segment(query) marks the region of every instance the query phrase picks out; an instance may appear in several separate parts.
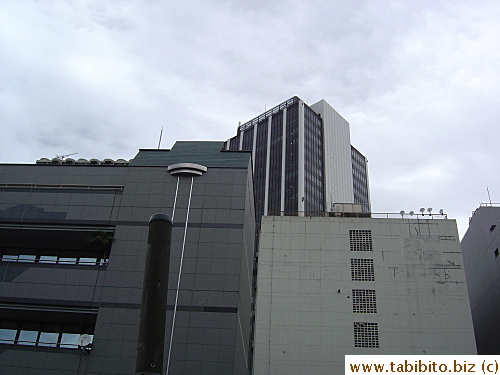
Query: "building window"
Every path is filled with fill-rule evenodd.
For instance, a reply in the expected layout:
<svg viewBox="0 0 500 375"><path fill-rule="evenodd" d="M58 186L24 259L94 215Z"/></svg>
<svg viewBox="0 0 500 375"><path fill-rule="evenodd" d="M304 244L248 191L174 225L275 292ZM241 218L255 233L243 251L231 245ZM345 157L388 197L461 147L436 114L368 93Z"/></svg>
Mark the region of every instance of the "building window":
<svg viewBox="0 0 500 375"><path fill-rule="evenodd" d="M88 334L93 340L93 327L81 325L44 323L36 322L1 321L0 326L0 344L8 344L30 346L67 348L79 348L78 340L82 334Z"/></svg>
<svg viewBox="0 0 500 375"><path fill-rule="evenodd" d="M0 250L0 261L5 262L33 263L50 264L83 265L102 266L107 265L109 256L106 251L78 250L46 249L28 248L2 247Z"/></svg>
<svg viewBox="0 0 500 375"><path fill-rule="evenodd" d="M371 290L353 289L352 292L353 309L353 313L377 313L376 300L376 295L375 290Z"/></svg>
<svg viewBox="0 0 500 375"><path fill-rule="evenodd" d="M373 259L351 259L351 271L352 281L374 281L374 266Z"/></svg>
<svg viewBox="0 0 500 375"><path fill-rule="evenodd" d="M497 247L496 250L495 249L494 253L496 259L499 255L499 250Z"/></svg>
<svg viewBox="0 0 500 375"><path fill-rule="evenodd" d="M373 251L372 244L372 239L371 230L350 230L350 251Z"/></svg>
<svg viewBox="0 0 500 375"><path fill-rule="evenodd" d="M114 240L113 229L109 227L98 230L93 230L87 227L73 226L75 227L34 225L27 228L21 225L8 228L0 228L0 262L38 263L43 264L58 264L103 266L107 264Z"/></svg>
<svg viewBox="0 0 500 375"><path fill-rule="evenodd" d="M61 348L79 348L79 339L81 335L89 335L92 342L97 315L96 311L88 311L73 307L73 312L67 312L67 308L51 306L18 306L11 308L0 308L0 344Z"/></svg>
<svg viewBox="0 0 500 375"><path fill-rule="evenodd" d="M363 347L378 348L379 346L378 327L378 323L354 322L354 339L355 347Z"/></svg>

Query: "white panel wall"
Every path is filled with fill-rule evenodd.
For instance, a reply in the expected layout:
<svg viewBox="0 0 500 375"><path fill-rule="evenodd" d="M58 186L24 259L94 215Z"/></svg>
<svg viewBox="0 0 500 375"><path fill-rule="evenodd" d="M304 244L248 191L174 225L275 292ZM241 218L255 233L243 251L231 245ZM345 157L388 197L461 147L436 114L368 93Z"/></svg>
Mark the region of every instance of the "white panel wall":
<svg viewBox="0 0 500 375"><path fill-rule="evenodd" d="M331 203L354 203L350 134L349 123L324 100L320 101L310 106L316 113L320 114L323 120L324 130L325 179L326 205L327 210L330 210Z"/></svg>

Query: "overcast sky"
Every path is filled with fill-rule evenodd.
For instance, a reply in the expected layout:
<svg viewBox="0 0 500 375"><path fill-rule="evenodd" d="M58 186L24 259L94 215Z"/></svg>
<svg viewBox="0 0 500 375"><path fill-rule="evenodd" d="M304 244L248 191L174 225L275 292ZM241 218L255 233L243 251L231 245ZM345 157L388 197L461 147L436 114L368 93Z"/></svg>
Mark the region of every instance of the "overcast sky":
<svg viewBox="0 0 500 375"><path fill-rule="evenodd" d="M488 202L487 185L493 202L500 202L500 2L496 0L453 1L357 0L265 1L261 0L103 1L46 1L0 0L0 163L34 163L38 158L77 153L73 158L134 158L139 148L157 148L160 131L164 126L162 148L170 148L176 140L225 140L234 135L239 121L246 121L295 95L311 104L325 98L351 125L351 143L368 157L373 212L417 211L421 207L442 208L452 218L457 218L461 237L468 226L468 217L480 202Z"/></svg>

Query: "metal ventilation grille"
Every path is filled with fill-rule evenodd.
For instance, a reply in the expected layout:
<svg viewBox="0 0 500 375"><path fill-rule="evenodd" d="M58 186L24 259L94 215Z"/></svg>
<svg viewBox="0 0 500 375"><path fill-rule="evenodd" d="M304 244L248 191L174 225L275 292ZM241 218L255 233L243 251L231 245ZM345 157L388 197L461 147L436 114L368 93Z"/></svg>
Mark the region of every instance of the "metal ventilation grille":
<svg viewBox="0 0 500 375"><path fill-rule="evenodd" d="M354 322L354 339L355 347L365 347L378 348L379 346L378 327L378 323Z"/></svg>
<svg viewBox="0 0 500 375"><path fill-rule="evenodd" d="M371 230L350 230L350 251L373 251Z"/></svg>
<svg viewBox="0 0 500 375"><path fill-rule="evenodd" d="M374 281L374 266L373 259L351 259L351 271L352 281Z"/></svg>
<svg viewBox="0 0 500 375"><path fill-rule="evenodd" d="M352 289L353 311L355 313L377 313L376 301L376 297L375 290L368 290Z"/></svg>

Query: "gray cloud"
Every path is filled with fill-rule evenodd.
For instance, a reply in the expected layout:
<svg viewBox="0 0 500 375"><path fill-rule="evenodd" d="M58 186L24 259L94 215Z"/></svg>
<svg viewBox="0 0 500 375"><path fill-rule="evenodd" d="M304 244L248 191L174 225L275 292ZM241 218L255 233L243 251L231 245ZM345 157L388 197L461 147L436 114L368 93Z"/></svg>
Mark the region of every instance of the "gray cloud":
<svg viewBox="0 0 500 375"><path fill-rule="evenodd" d="M39 158L78 152L80 157L132 158L139 148L156 147L161 126L165 127L162 145L169 148L176 140L224 140L233 135L239 120L243 122L296 94L310 103L325 98L351 123L352 141L369 159L373 206L375 211L417 210L421 206L441 207L459 222L461 235L467 227L467 217L480 201L487 201L486 184L495 200L500 201L500 180L495 163L500 157L496 141L499 137L499 58L500 27L497 23L500 7L496 1L420 1L416 3L397 1L276 1L128 1L50 1L2 1L0 7L0 161L31 163Z"/></svg>

